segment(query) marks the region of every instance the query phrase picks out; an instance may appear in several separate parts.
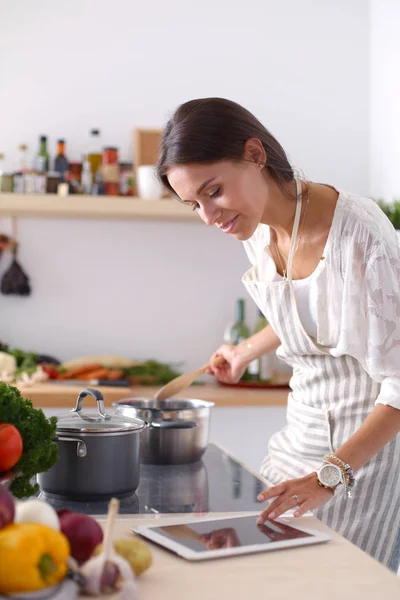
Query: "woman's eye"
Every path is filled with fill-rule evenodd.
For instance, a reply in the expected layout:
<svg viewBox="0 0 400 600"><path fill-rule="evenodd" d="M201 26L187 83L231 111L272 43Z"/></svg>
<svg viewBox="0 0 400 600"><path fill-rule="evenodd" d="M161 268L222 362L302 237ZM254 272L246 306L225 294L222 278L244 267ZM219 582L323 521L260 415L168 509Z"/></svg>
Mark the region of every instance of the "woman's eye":
<svg viewBox="0 0 400 600"><path fill-rule="evenodd" d="M208 197L213 198L215 198L219 196L221 192L221 188L219 187Z"/></svg>

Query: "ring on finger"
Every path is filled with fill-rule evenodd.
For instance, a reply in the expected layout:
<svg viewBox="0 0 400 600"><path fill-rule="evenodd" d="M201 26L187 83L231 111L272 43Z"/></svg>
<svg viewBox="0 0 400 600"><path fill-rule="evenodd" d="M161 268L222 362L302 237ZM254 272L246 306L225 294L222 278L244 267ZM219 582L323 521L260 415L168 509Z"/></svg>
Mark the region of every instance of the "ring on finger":
<svg viewBox="0 0 400 600"><path fill-rule="evenodd" d="M297 506L299 506L299 502L300 503L298 495L293 495L292 497L295 501Z"/></svg>

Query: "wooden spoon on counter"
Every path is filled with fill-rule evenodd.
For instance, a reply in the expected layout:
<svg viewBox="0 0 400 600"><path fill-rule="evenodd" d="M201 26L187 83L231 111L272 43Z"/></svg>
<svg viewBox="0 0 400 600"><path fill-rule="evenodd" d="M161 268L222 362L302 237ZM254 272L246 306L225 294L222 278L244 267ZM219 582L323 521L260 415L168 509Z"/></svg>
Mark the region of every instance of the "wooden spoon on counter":
<svg viewBox="0 0 400 600"><path fill-rule="evenodd" d="M159 389L154 396L155 400L159 401L164 400L173 396L191 385L196 379L202 375L211 367L211 362L194 371L180 375ZM222 356L218 356L212 363L215 366L221 363L225 360Z"/></svg>

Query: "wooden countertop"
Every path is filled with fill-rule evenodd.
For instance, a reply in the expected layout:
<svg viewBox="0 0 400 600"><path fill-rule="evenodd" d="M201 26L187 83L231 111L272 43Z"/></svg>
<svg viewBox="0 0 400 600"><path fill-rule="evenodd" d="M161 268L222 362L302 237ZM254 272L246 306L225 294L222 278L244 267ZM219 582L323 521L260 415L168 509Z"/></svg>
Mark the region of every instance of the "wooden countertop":
<svg viewBox="0 0 400 600"><path fill-rule="evenodd" d="M282 600L339 600L398 600L400 596L400 578L313 517L305 517L295 520L298 524L311 529L329 532L333 541L312 546L275 551L193 564L149 542L154 560L151 568L137 579L140 600L164 600L169 597L178 600L219 600L244 598ZM139 524L154 523L155 518L158 525L175 523L177 519L173 517L137 518L133 517L119 518L114 533L115 539L131 535L131 527ZM107 598L117 598L113 595Z"/></svg>
<svg viewBox="0 0 400 600"><path fill-rule="evenodd" d="M268 388L258 389L254 388L228 387L216 384L194 385L176 396L182 398L194 398L216 402L216 407L279 406L286 406L289 388ZM32 401L34 408L72 408L75 404L78 393L86 386L82 385L76 386L48 382L20 388L21 394ZM159 387L139 387L123 388L103 386L93 386L103 394L106 406L110 406L115 400L131 397L152 397Z"/></svg>

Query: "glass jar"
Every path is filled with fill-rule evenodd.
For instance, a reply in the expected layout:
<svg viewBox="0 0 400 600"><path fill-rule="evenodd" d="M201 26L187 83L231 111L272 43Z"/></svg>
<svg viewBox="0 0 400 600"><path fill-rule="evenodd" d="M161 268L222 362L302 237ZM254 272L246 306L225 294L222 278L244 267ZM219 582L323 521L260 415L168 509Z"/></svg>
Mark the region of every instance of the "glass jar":
<svg viewBox="0 0 400 600"><path fill-rule="evenodd" d="M119 195L120 173L119 162L118 149L114 147L107 147L103 149L102 166L102 177L104 184L106 195Z"/></svg>
<svg viewBox="0 0 400 600"><path fill-rule="evenodd" d="M58 171L50 171L47 176L46 192L52 194L57 194L58 188L59 183L62 181L62 177Z"/></svg>
<svg viewBox="0 0 400 600"><path fill-rule="evenodd" d="M133 167L132 163L120 163L120 194L123 196L133 196L133 188L134 176Z"/></svg>
<svg viewBox="0 0 400 600"><path fill-rule="evenodd" d="M69 192L77 194L81 193L81 183L82 167L82 163L78 162L70 162L69 164L68 173L66 178L69 184Z"/></svg>

